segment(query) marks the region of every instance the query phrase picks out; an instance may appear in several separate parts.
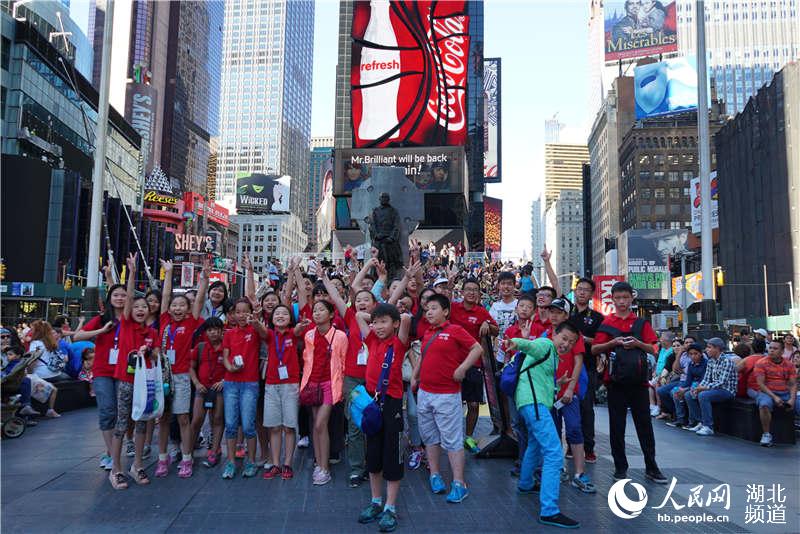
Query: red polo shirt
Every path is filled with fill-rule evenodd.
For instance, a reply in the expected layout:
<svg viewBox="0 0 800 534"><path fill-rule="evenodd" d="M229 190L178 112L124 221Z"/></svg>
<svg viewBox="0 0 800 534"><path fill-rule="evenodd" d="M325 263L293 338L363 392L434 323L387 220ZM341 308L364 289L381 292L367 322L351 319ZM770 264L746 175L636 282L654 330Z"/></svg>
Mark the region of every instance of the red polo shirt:
<svg viewBox="0 0 800 534"><path fill-rule="evenodd" d="M348 349L346 355L344 372L346 376L360 379L364 379L367 367L367 365L358 365L358 355L364 341L356 317L356 312L354 308L350 307L346 311L344 319L347 329L345 330L348 334Z"/></svg>
<svg viewBox="0 0 800 534"><path fill-rule="evenodd" d="M157 346L162 346L162 340L167 341L164 350L174 349L176 351L175 358L175 362L172 366L172 373L177 374L188 373L191 359L192 337L197 328L202 324L203 320L197 320L190 314L179 322L174 321L168 313L162 313L159 323L161 328L157 342Z"/></svg>
<svg viewBox="0 0 800 534"><path fill-rule="evenodd" d="M439 327L430 326L422 340L421 348L423 352L420 373L420 388L430 393L459 393L461 389L461 384L453 379L453 373L465 360L472 346L476 344L475 339L463 328L446 321ZM439 335L431 341L438 331Z"/></svg>
<svg viewBox="0 0 800 534"><path fill-rule="evenodd" d="M288 330L282 334L276 330L268 330L266 341L269 352L268 354L266 376L266 384L300 383L300 367L299 362L298 347L301 339L295 336L292 330ZM282 351L282 364L287 367L288 378L284 380L280 379L278 368L280 364L278 356Z"/></svg>
<svg viewBox="0 0 800 534"><path fill-rule="evenodd" d="M258 333L253 326L247 325L243 327L239 326L226 331L223 338L223 348L229 350L228 358L230 363L233 363L233 359L238 355L243 357L244 363L242 369L236 372L227 371L225 375L225 381L238 382L259 382L259 354L261 339Z"/></svg>
<svg viewBox="0 0 800 534"><path fill-rule="evenodd" d="M209 388L224 378L227 372L223 362L223 352L224 346L222 343L215 349L210 342L203 341L203 353L199 354L200 344L192 351L192 358L198 362L197 371L198 379L203 386Z"/></svg>
<svg viewBox="0 0 800 534"><path fill-rule="evenodd" d="M370 392L376 392L386 354L390 346L394 347L393 359L389 373L389 383L386 394L396 399L402 399L403 393L402 368L404 358L408 347L395 335L385 339L380 339L373 331L364 339L369 351L369 356L366 368L366 389Z"/></svg>
<svg viewBox="0 0 800 534"><path fill-rule="evenodd" d="M154 328L138 324L131 320L122 318L120 325L119 354L117 364L114 371L114 378L129 383L133 383L134 379L134 374L127 373L128 363L128 354L132 351L137 351L141 346L146 345L151 348L158 345L158 333ZM148 368L152 366L149 359L145 357L145 364ZM111 333L113 338L114 330Z"/></svg>
<svg viewBox="0 0 800 534"><path fill-rule="evenodd" d="M497 324L486 309L478 304L474 305L470 310L466 310L463 303L451 303L450 320L453 324L463 327L479 344L481 342L480 335L480 329L481 325L484 321L488 321L492 325L497 326ZM483 363L480 358L474 367L482 367Z"/></svg>

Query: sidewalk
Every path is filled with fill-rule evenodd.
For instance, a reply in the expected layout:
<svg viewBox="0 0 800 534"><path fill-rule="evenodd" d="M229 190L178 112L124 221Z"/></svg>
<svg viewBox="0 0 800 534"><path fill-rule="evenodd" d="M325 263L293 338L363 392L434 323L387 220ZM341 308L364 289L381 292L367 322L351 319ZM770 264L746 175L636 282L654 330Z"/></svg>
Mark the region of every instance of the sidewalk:
<svg viewBox="0 0 800 534"><path fill-rule="evenodd" d="M222 480L220 467L208 471L197 461L194 476L188 480L177 479L175 464L168 479L152 479L152 485L114 492L105 473L97 465L103 449L94 408L66 414L59 420L45 420L18 439L2 441L2 526L5 533L70 532L292 532L377 532L377 525L359 525L355 518L369 500L368 484L356 489L347 488L345 464L333 465L334 481L325 487L311 486L312 450L305 450L296 456L294 481L251 479ZM776 447L771 449L726 437L701 438L655 422L658 461L666 476L678 479L672 498L679 505L686 505L691 489L703 483L702 495L720 484L731 484L730 509L726 512L720 504L676 510L670 502L661 510L651 510L663 501L669 487L651 483L643 478L643 463L630 420L628 426L630 477L648 491L647 508L636 519L618 519L610 510L607 496L613 481L605 407L597 407L598 463L586 467L597 487L597 494L585 495L565 484L561 485L561 511L581 521L583 533L632 529L638 532L798 532L800 447ZM519 496L516 491L516 480L509 477L512 461L468 459L467 480L472 494L462 504L447 504L443 496L429 493L425 469L406 473L398 502L399 530L403 532L480 533L559 530L537 524L538 496ZM747 484L783 484L786 525L746 525ZM656 520L659 512L674 514L727 514L730 522L677 525ZM153 459L147 469L152 478ZM625 495L636 496L630 486ZM766 501L760 510L767 511Z"/></svg>

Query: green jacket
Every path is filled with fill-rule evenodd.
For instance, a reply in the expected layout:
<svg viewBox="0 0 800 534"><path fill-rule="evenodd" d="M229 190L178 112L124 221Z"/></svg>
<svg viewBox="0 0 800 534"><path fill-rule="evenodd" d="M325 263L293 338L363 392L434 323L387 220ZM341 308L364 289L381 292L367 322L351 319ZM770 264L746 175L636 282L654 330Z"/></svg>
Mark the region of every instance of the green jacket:
<svg viewBox="0 0 800 534"><path fill-rule="evenodd" d="M513 341L524 355L525 360L523 361L515 395L515 403L518 410L526 405L535 404L531 386L531 378L536 395L536 402L550 409L553 404L557 388L555 384L555 375L559 360L555 347L551 340L544 338L533 340L514 338ZM525 372L526 368L543 358L547 358L544 362Z"/></svg>

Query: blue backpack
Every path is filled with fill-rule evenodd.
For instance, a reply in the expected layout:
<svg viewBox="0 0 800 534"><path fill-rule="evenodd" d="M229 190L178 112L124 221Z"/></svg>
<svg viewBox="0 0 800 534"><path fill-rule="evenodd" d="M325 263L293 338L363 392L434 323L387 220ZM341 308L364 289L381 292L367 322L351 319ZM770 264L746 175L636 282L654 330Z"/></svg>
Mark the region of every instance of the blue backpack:
<svg viewBox="0 0 800 534"><path fill-rule="evenodd" d="M511 362L510 362L503 367L500 378L500 389L505 395L513 399L515 395L519 378L522 373L527 373L530 381L534 397L534 402L536 402L536 396L532 386L532 380L530 376L530 370L546 361L552 355L550 350L546 356L535 361L534 363L523 369L522 364L525 359L525 353L517 352Z"/></svg>

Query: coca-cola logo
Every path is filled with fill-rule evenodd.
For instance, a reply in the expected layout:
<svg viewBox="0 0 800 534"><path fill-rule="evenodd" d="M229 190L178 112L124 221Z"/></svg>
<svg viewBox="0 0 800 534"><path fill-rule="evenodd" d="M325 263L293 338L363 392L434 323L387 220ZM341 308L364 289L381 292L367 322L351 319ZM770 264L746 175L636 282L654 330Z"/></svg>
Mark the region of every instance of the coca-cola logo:
<svg viewBox="0 0 800 534"><path fill-rule="evenodd" d="M434 36L429 33L428 37L429 41L437 46L437 50L433 54L439 88L433 95L442 94L448 95L444 99L433 96L429 98L427 108L428 114L442 126L452 131L459 131L465 127L466 118L465 107L465 89L466 66L462 58L468 57L464 48L467 44L466 33L466 16L455 16L443 19L434 19L432 26Z"/></svg>

